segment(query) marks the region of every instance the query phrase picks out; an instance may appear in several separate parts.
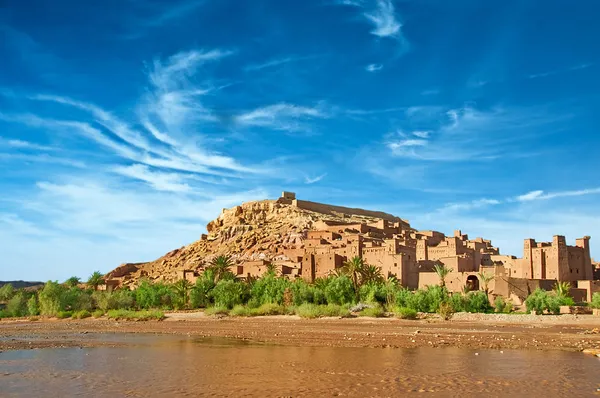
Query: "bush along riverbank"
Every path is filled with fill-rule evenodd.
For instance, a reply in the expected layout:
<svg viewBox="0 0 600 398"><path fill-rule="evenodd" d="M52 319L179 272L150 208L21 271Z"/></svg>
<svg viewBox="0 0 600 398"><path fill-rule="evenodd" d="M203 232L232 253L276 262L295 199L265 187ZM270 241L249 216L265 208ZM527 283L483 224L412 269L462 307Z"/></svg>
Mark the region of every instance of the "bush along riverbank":
<svg viewBox="0 0 600 398"><path fill-rule="evenodd" d="M0 303L4 303L0 318L38 316L79 319L106 316L113 319L148 320L164 318L163 310L204 309L206 314L235 316L296 315L304 318L362 316L371 317L394 316L405 319L415 319L418 313L437 313L447 320L456 312L487 313L495 312L510 313L514 310L511 302L498 297L492 306L485 291L467 291L460 293L450 293L445 286L445 276L449 270L441 266L437 269L440 280L438 285L412 291L402 287L398 281L392 278L385 280L379 268L364 264L360 258L352 259L334 275L308 283L302 279L290 280L277 275L274 267L270 267L263 277L240 280L230 271L232 264L230 257L222 256L216 258L208 269L199 277L194 285L185 279L172 284L144 281L134 290L101 291L97 288L103 284L102 275L94 273L85 285L76 278L71 278L63 283L49 281L39 290L15 290L9 284L0 288ZM527 312L538 314L559 314L561 305L574 305L569 295L568 284L558 283L554 291L535 290L525 301ZM590 305L600 309L600 294L596 293Z"/></svg>

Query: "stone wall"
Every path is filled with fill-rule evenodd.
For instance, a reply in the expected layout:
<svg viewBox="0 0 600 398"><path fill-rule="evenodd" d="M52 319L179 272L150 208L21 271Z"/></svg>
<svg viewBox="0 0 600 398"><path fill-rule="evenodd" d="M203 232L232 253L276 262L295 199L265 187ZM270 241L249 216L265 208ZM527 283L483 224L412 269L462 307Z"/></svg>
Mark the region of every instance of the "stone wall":
<svg viewBox="0 0 600 398"><path fill-rule="evenodd" d="M324 214L329 214L334 215L334 213L343 214L348 214L367 217L378 218L396 222L402 221L401 219L390 214L377 211L373 211L355 208L351 208L331 205L307 201L299 200L292 200L293 205L301 209L312 211Z"/></svg>

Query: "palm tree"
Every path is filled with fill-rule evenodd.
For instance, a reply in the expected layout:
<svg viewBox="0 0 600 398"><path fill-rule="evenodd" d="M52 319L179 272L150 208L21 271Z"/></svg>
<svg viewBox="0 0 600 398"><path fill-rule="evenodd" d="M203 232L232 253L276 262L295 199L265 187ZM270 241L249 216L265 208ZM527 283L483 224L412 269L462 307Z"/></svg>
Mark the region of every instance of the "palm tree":
<svg viewBox="0 0 600 398"><path fill-rule="evenodd" d="M453 272L453 269L445 266L446 265L435 264L434 269L440 279L440 287L444 288L446 284L445 281L446 278L449 273Z"/></svg>
<svg viewBox="0 0 600 398"><path fill-rule="evenodd" d="M488 295L489 293L489 289L488 287L490 282L494 279L494 275L493 274L489 274L483 271L481 271L477 274L482 284L485 294Z"/></svg>
<svg viewBox="0 0 600 398"><path fill-rule="evenodd" d="M69 278L65 281L65 283L66 285L72 288L77 286L81 282L79 277L73 276Z"/></svg>
<svg viewBox="0 0 600 398"><path fill-rule="evenodd" d="M569 297L570 295L571 284L568 282L556 282L555 287L554 285L553 289L557 296L565 297Z"/></svg>
<svg viewBox="0 0 600 398"><path fill-rule="evenodd" d="M214 280L215 284L225 276L229 272L231 272L230 269L233 265L233 261L230 255L220 255L212 260L208 268L213 270L214 274Z"/></svg>
<svg viewBox="0 0 600 398"><path fill-rule="evenodd" d="M179 280L173 284L173 288L175 292L180 299L181 301L182 307L186 307L188 303L188 292L189 290L192 286L191 282L186 279L182 279L180 280Z"/></svg>
<svg viewBox="0 0 600 398"><path fill-rule="evenodd" d="M275 275L277 274L277 266L274 264L270 262L269 261L266 265L266 274L270 274Z"/></svg>
<svg viewBox="0 0 600 398"><path fill-rule="evenodd" d="M90 286L94 288L94 290L97 290L99 285L104 285L105 283L103 275L98 271L95 271L89 278L87 282L88 286Z"/></svg>
<svg viewBox="0 0 600 398"><path fill-rule="evenodd" d="M345 262L341 270L342 272L350 277L351 281L356 293L358 294L361 282L365 267L362 257L356 256Z"/></svg>
<svg viewBox="0 0 600 398"><path fill-rule="evenodd" d="M361 275L361 284L372 283L380 283L384 281L384 278L380 267L372 265L364 264L363 271Z"/></svg>

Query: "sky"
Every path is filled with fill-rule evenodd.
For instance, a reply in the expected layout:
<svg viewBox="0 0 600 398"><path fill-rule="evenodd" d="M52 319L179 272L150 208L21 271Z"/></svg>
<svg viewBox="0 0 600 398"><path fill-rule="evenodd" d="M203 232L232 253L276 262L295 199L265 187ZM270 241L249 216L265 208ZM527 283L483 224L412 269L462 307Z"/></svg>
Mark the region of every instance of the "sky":
<svg viewBox="0 0 600 398"><path fill-rule="evenodd" d="M105 273L122 263L148 261L196 240L222 209L246 201L278 197L283 190L296 192L300 199L385 211L409 220L414 228L452 233L455 229L491 240L503 253L521 256L524 237L549 242L554 234L566 235L568 244L585 235L591 235L592 256L600 257L600 182L599 178L600 44L600 3L593 0L509 0L164 0L0 0L0 280L63 280L74 275L86 279L95 269Z"/></svg>

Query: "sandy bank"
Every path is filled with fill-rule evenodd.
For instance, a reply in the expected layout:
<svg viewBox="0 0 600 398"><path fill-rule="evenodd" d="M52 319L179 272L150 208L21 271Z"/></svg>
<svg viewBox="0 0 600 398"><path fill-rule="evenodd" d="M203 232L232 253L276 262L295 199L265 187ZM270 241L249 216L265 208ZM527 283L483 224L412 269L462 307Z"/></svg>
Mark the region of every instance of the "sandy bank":
<svg viewBox="0 0 600 398"><path fill-rule="evenodd" d="M600 349L600 317L576 315L549 316L485 314L457 314L450 322L435 318L419 320L401 320L393 318L357 318L347 319L327 318L308 320L290 316L257 317L253 318L211 317L199 312L171 313L165 321L132 322L102 319L19 321L0 321L0 350L55 347L92 346L115 345L102 337L114 333L136 333L165 334L198 337L223 337L281 345L408 348L413 347L448 347L471 348L561 350L580 351L586 349Z"/></svg>

